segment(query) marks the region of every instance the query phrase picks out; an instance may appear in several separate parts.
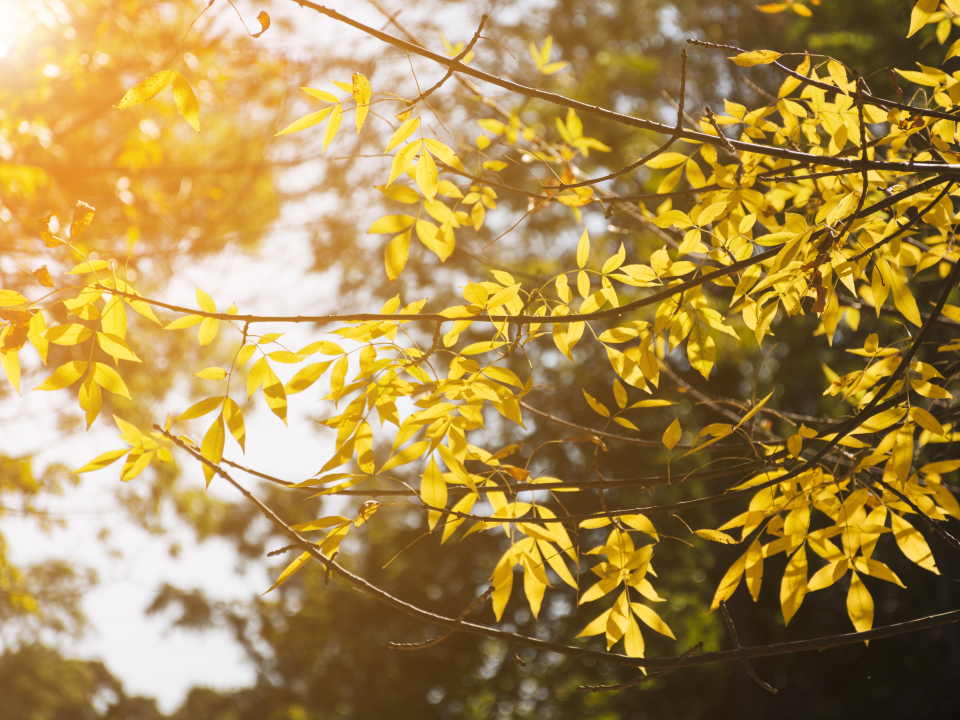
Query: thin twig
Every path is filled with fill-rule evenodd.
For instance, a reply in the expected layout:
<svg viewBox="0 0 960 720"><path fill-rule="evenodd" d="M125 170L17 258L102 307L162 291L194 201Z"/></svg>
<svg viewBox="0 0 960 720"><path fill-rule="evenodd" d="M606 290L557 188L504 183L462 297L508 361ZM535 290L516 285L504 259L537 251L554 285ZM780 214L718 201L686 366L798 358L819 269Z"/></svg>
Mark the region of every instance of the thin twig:
<svg viewBox="0 0 960 720"><path fill-rule="evenodd" d="M651 131L666 135L674 135L675 129L654 121L638 118L568 98L559 94L521 84L477 69L361 23L334 10L307 0L290 0L298 5L311 9L332 19L350 26L368 35L407 52L424 57L453 70L519 94L536 98L589 115L613 121L623 125ZM740 141L729 141L737 150L784 159L859 170L865 167L876 170L922 173L946 173L952 175L960 175L960 165L943 165L938 163L914 162L874 161L866 162L836 157L820 156L771 145ZM723 144L719 138L707 133L688 130L683 130L680 138L715 145Z"/></svg>
<svg viewBox="0 0 960 720"><path fill-rule="evenodd" d="M681 79L680 98L678 106L677 124L673 134L667 142L650 153L628 166L608 175L572 184L560 184L559 189L570 189L588 186L618 177L644 165L671 147L681 136L683 129L684 109L686 86L687 53L684 48L681 54L682 63L681 68Z"/></svg>
<svg viewBox="0 0 960 720"><path fill-rule="evenodd" d="M488 18L488 14L483 14L478 28L473 37L463 50L453 60L457 62L461 61L472 49L480 37L481 32ZM432 87L421 93L416 99L405 102L407 106L412 106L425 99L442 86L453 74L454 70L450 68L442 79Z"/></svg>
<svg viewBox="0 0 960 720"><path fill-rule="evenodd" d="M813 650L819 650L904 634L960 621L960 610L943 613L866 631L729 651L713 652L702 655L686 655L670 658L634 658L612 653L599 652L542 640L467 622L441 616L405 602L349 571L320 552L319 548L290 527L266 505L229 476L221 467L205 458L193 448L157 424L153 428L233 486L249 501L276 527L323 565L327 571L337 574L357 589L410 616L426 622L457 628L462 631L544 651L625 666L665 669L739 660Z"/></svg>
<svg viewBox="0 0 960 720"><path fill-rule="evenodd" d="M956 550L960 550L960 542L952 535L941 527L935 519L931 518L924 512L906 495L892 485L881 478L873 476L872 481L877 483L895 495L921 517L927 525L943 538Z"/></svg>
<svg viewBox="0 0 960 720"><path fill-rule="evenodd" d="M733 643L736 649L741 649L736 629L732 619L730 615L725 601L721 601L720 606L722 613ZM778 690L760 678L747 660L741 660L740 662L750 677L762 688L773 694L778 694Z"/></svg>
<svg viewBox="0 0 960 720"><path fill-rule="evenodd" d="M732 155L739 156L735 148L731 145L730 141L720 128L713 111L709 106L705 106L704 111L708 121L715 131L723 143L724 148Z"/></svg>
<svg viewBox="0 0 960 720"><path fill-rule="evenodd" d="M677 668L669 668L650 674L641 676L628 682L614 685L583 685L578 687L578 692L584 693L589 692L602 692L619 690L637 686L672 673ZM702 640L680 656L680 659L684 659L695 653L699 652L703 646Z"/></svg>
<svg viewBox="0 0 960 720"><path fill-rule="evenodd" d="M441 642L456 631L457 627L450 627L445 630L439 635L431 639L418 643L404 643L388 642L387 647L391 649L408 651L428 648ZM462 620L474 611L492 594L494 587L490 586L469 606L460 613L457 619L458 626Z"/></svg>

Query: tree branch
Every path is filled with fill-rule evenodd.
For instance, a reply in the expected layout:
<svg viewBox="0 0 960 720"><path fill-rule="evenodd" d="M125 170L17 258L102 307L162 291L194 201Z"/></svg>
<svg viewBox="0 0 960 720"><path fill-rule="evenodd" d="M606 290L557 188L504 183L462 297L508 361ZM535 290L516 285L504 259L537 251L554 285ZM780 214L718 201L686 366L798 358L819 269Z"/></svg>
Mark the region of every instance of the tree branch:
<svg viewBox="0 0 960 720"><path fill-rule="evenodd" d="M544 651L625 666L664 669L733 661L811 650L820 650L913 632L960 621L960 610L953 611L862 632L727 651L715 652L692 656L684 655L672 658L635 658L554 643L467 622L461 622L425 610L399 599L349 571L320 552L317 546L292 529L268 507L233 479L218 465L209 461L159 425L153 425L155 429L241 492L272 524L286 534L300 548L319 561L325 569L341 577L357 589L413 618L462 631Z"/></svg>

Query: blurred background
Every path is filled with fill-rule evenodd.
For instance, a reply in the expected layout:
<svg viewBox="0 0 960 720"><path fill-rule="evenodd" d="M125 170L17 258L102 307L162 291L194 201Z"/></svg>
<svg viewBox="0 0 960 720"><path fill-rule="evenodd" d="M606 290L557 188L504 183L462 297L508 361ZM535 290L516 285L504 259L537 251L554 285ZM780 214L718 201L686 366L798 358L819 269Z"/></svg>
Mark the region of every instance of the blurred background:
<svg viewBox="0 0 960 720"><path fill-rule="evenodd" d="M0 384L0 716L14 720L256 720L351 718L566 718L845 717L948 717L960 712L960 633L954 625L863 646L755 661L757 673L781 691L769 696L733 664L692 669L616 694L578 694L578 684L629 680L622 668L520 649L520 663L500 643L458 634L427 650L400 654L385 643L425 639L435 633L309 568L277 591L261 596L290 557L265 557L287 543L240 498L216 481L206 491L198 466L167 464L123 485L116 467L78 477L69 470L118 445L111 412L142 427L188 407L204 390L190 372L230 356L238 338L227 335L202 354L192 336L137 322L135 338L157 359L124 375L136 403L111 395L92 430L69 393L29 393L46 375L39 363L25 368L22 397ZM189 306L198 284L221 304L259 313L374 311L398 292L405 303L428 296L433 306L456 304L458 284L486 278L491 262L540 278L572 265L580 229L562 207L531 212L509 235L489 244L529 212L525 199L503 195L481 231L467 234L443 265L415 242L405 273L390 283L382 269L385 238L365 231L390 205L373 187L389 168L380 154L396 125L391 113L373 117L359 141L347 126L321 158L321 130L274 137L280 129L317 106L297 89L365 73L375 89L416 96L406 56L282 0L218 0L187 35L178 67L201 99L201 135L179 118L169 93L124 112L112 108L130 86L173 63L184 32L206 3L189 0L0 0L0 286L40 296L31 272L46 263L58 285L66 268L38 239L36 219L84 201L98 210L87 239L101 257L123 258L140 293ZM534 0L333 2L330 6L370 25L400 34L390 17L432 49L471 38L482 13L491 15L473 63L488 71L626 113L673 123L682 51L689 37L754 49L830 54L866 75L882 67L940 66L946 50L932 25L908 41L908 0L830 0L769 14L742 0ZM825 365L842 374L855 366L839 347L896 322L864 313L841 324L831 348L812 317L782 319L766 344L721 342L710 389L736 401L775 392L770 406L800 416L840 416L846 407L822 393ZM448 544L429 538L382 566L426 530L422 516L394 507L344 545L346 566L411 602L442 613L457 613L482 591L504 547L491 535ZM647 656L678 654L701 640L708 650L732 647L721 619L706 612L719 579L739 550L664 542L657 548L663 616L679 639L649 638ZM311 421L333 414L316 391L293 398L288 429L261 407L249 406L246 464L297 482L314 474L333 451L332 432ZM841 584L809 597L789 628L784 628L774 580L755 603L740 589L729 605L744 645L850 632ZM960 564L931 539L942 578L903 562L893 566L910 590L866 579L877 604L877 626L958 607ZM711 51L689 48L688 113L729 100L757 107L780 83L763 68L739 70ZM578 386L605 400L606 359L584 344L574 366L544 346L545 386L532 397L546 411L565 417L582 404ZM502 621L505 629L568 642L587 620L560 584L536 621L515 594ZM655 146L658 137L584 117L584 133L614 149L577 160L591 176L618 169ZM662 243L625 215L583 214L595 246L608 255L625 242L629 256L645 261ZM444 127L464 147L480 132L474 121L491 116L469 91L451 81L430 100ZM717 409L697 400L707 383L676 353L660 395L678 401L685 428L716 421ZM666 454L613 444L603 458L605 477L661 474ZM245 479L292 523L356 509L360 501L301 502ZM566 443L540 456L538 470L565 477L586 477L592 461L582 446ZM557 107L483 88L527 125L552 133ZM532 417L520 434L492 418L484 435L488 448L520 439L532 446L558 432ZM618 503L670 502L711 491L694 484L610 495ZM551 35L564 71L539 76L527 48ZM623 195L655 191L664 173L642 169L610 185ZM643 414L640 436L658 439L676 412ZM716 527L733 509L710 506L685 518L695 527ZM247 37L238 14L252 29L264 9L274 22L259 40ZM421 87L440 79L438 67L412 60ZM292 347L320 337L321 327L288 331ZM515 186L530 181L523 167L511 166L502 179ZM885 71L869 79L875 94L892 96ZM920 305L940 290L920 282ZM771 579L782 575L782 559L767 562ZM783 417L771 427L782 436L793 426ZM475 617L493 623L488 604Z"/></svg>

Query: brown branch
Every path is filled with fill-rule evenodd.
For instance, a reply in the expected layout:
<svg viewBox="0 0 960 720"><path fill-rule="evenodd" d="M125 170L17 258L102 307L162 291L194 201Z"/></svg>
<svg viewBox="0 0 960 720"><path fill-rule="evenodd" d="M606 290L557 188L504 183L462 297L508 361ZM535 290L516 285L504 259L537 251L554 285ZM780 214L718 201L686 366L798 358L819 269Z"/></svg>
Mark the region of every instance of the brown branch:
<svg viewBox="0 0 960 720"><path fill-rule="evenodd" d="M555 424L561 425L585 434L593 435L597 437L640 447L663 449L663 444L659 441L642 440L637 438L632 438L613 433L598 430L571 422L548 413L521 400L519 403L521 407ZM724 451L731 449L731 445L724 445L717 448ZM687 450L693 446L682 446L678 445L676 449Z"/></svg>
<svg viewBox="0 0 960 720"><path fill-rule="evenodd" d="M873 95L869 93L864 93L864 97L871 103L880 107L900 109L915 114L931 117L956 121L958 117L942 111L930 110L888 100ZM804 83L823 90L833 92L839 91L838 87L809 78L789 68L777 61L770 64L782 72ZM687 42L694 45L733 52L739 54L746 51L734 46L717 44L695 39L688 39Z"/></svg>
<svg viewBox="0 0 960 720"><path fill-rule="evenodd" d="M735 149L731 144L729 139L722 131L711 108L705 105L704 110L709 123L717 133L717 137L721 139L723 147L732 155L739 155Z"/></svg>
<svg viewBox="0 0 960 720"><path fill-rule="evenodd" d="M674 128L654 121L636 118L593 105L573 100L557 94L498 77L432 52L420 46L363 24L334 10L307 0L290 0L295 3L359 30L390 45L431 60L453 70L519 94L537 98L553 104L629 126L669 135L675 132ZM729 141L737 150L802 162L860 170L864 168L900 172L960 174L960 165L944 165L936 163L895 162L850 160L843 158L819 156L778 147L738 141ZM680 138L718 146L723 144L720 139L707 133L683 130Z"/></svg>
<svg viewBox="0 0 960 720"><path fill-rule="evenodd" d="M619 479L538 483L526 482L511 484L505 483L489 484L477 487L477 492L481 494L492 492L508 492L512 493L563 490L579 490L639 488L646 488L691 480L702 481L728 477L758 466L754 460L729 467L712 470L696 471L683 475L640 477L629 479ZM350 489L329 493L330 495L368 497L372 498L390 496L401 497L418 496L416 492L410 489L375 488L368 490L354 490ZM299 487L286 481L246 467L224 458L222 463L274 483L285 486L289 489L315 493L325 481L320 478L315 485ZM474 491L465 487L457 488L448 488L448 495L452 497L461 496Z"/></svg>
<svg viewBox="0 0 960 720"><path fill-rule="evenodd" d="M548 324L588 321L617 317L631 311L652 305L691 289L775 257L784 245L777 245L767 251L709 272L660 292L617 307L583 314L573 314L564 316L508 315L500 316L478 315L467 318L449 318L440 314L411 315L366 313L308 316L265 316L242 314L212 313L165 303L136 294L120 291L98 283L96 288L127 298L144 302L176 312L221 320L254 323L278 322L283 323L303 323L386 321L450 322L455 319L468 319L473 322L525 324L533 323ZM951 180L947 176L941 175L927 180L876 203L862 212L868 215L888 208L906 198ZM820 231L811 236L812 241L825 231Z"/></svg>
<svg viewBox="0 0 960 720"><path fill-rule="evenodd" d="M431 639L418 643L404 643L388 642L387 647L391 649L402 650L416 650L428 648L441 642L455 632L458 627L449 627L439 635ZM461 612L457 618L457 626L459 626L466 617L473 612L490 597L495 587L490 586L470 605Z"/></svg>
<svg viewBox="0 0 960 720"><path fill-rule="evenodd" d="M483 14L476 32L466 47L452 60L459 63L472 49L480 37L483 28L488 18L488 14ZM429 89L421 93L419 97L414 100L405 102L407 106L412 106L425 99L442 86L453 74L454 70L450 68L441 80Z"/></svg>
<svg viewBox="0 0 960 720"><path fill-rule="evenodd" d="M681 69L681 78L680 99L678 105L677 124L673 134L667 142L647 155L641 158L634 163L620 170L602 177L592 179L573 184L562 184L557 187L561 190L589 186L618 177L644 165L667 150L680 138L683 128L685 95L686 87L687 53L685 49L681 53L682 62Z"/></svg>
<svg viewBox="0 0 960 720"><path fill-rule="evenodd" d="M720 601L720 607L734 646L737 650L741 649L736 629L732 619L730 615L725 601ZM773 694L778 694L778 690L760 678L747 660L741 658L740 662L750 677L762 688Z"/></svg>
<svg viewBox="0 0 960 720"><path fill-rule="evenodd" d="M328 572L337 574L357 589L413 618L466 632L536 649L575 657L627 666L660 669L682 667L776 655L809 650L819 650L894 636L960 621L960 610L949 612L862 632L772 645L709 653L702 656L665 658L634 658L555 643L466 622L457 623L457 619L437 615L399 599L360 577L350 572L320 552L317 546L292 529L268 507L233 479L218 465L209 461L181 440L158 425L153 425L155 429L234 487L249 501L276 527L293 540L295 544L320 562Z"/></svg>
<svg viewBox="0 0 960 720"><path fill-rule="evenodd" d="M676 668L669 668L645 675L624 683L612 685L583 685L578 687L578 693L614 691L634 687L664 676L676 670ZM678 658L681 660L701 650L704 642L700 641L686 652Z"/></svg>
<svg viewBox="0 0 960 720"><path fill-rule="evenodd" d="M938 521L930 517L917 506L909 497L881 478L875 477L871 480L877 483L895 495L921 517L927 525L943 538L956 550L960 550L960 542L952 535L941 527Z"/></svg>
<svg viewBox="0 0 960 720"><path fill-rule="evenodd" d="M869 255L876 250L884 246L894 239L899 236L921 220L923 216L945 196L947 195L954 185L954 181L952 180L947 183L945 188L925 207L917 212L915 216L889 236L884 238L868 248L849 259L848 262L855 263L861 259Z"/></svg>

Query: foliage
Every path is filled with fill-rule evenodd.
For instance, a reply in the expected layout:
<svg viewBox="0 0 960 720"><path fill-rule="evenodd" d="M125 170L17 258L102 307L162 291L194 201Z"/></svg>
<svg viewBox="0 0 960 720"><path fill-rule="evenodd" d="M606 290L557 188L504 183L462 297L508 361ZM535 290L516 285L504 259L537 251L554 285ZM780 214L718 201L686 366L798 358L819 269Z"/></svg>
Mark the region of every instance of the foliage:
<svg viewBox="0 0 960 720"><path fill-rule="evenodd" d="M718 584L710 610L723 609L742 583L756 603L766 569L787 627L810 594L840 583L853 635L812 639L803 650L853 643L959 620L958 610L890 629L874 628L879 583L903 587L901 566L941 574L928 535L947 553L960 550L946 523L960 514L949 479L957 472L955 406L958 258L954 237L958 77L927 65L889 73L896 101L873 93L867 79L836 58L694 42L763 78L785 76L759 106L726 101L723 114L685 115L686 53L675 126L633 117L478 70L470 55L481 33L438 54L311 3L306 8L447 69L439 82L406 97L358 71L329 89L301 88L326 106L291 122L278 135L307 131L325 121L321 151L343 140L342 116L353 112L360 141L392 156L376 187L388 209L367 231L382 238L383 279L397 283L413 266L438 268L477 235L505 246L519 224L545 217L566 224L554 241L570 246L546 275L496 264L488 276L440 277L462 290L457 304L392 295L378 311L306 316L293 301L289 317L246 313L196 288L196 308L172 305L141 291L132 247L125 257L95 235L95 210L80 199L71 219L47 212L38 225L47 264L33 275L49 292L1 290L3 370L19 391L22 352L32 373L55 358L36 390L74 390L89 427L100 417L105 396L137 401L124 379L130 368L158 361L144 329L152 323L174 333L196 327L197 346L224 353L215 365L196 364L207 396L160 424L112 416L127 446L80 464L77 474L99 470L121 460L120 479L129 482L179 454L200 463L208 486L216 478L235 486L301 551L267 592L284 585L316 559L332 575L421 620L527 647L656 671L631 685L695 664L795 651L789 643L703 655L691 641L666 658L646 658L647 643L693 621L676 614L669 625L656 608L670 592L654 569L667 543L691 543L707 568L724 545L740 545ZM389 511L424 513L429 543L493 544L498 558L489 573L493 613L501 623L521 574L524 601L534 619L565 584L575 591L581 637L604 636L606 652L567 637L560 643L469 622L457 607L442 617L401 601L345 568L355 535L371 532ZM368 497L359 507L299 523L282 518L235 480L234 444L244 452L254 396L285 424L291 396L304 393L334 404L322 426L336 431L335 448L314 477L298 483L255 472L297 498ZM733 399L718 369L725 357L770 349L783 337L795 347L833 348L822 377L778 377L762 399L756 388ZM482 97L474 79L566 109L533 125L491 98L461 107L470 122L433 105L449 80ZM583 169L611 150L596 121L668 137L630 166L593 178ZM172 83L177 111L197 131L201 112L187 78L169 66L134 85L116 107L126 113ZM919 0L911 20L910 36L932 24L945 45L960 8ZM790 392L834 398L813 416L778 407L778 385L794 385ZM549 37L529 50L542 81L563 71ZM656 192L630 196L602 183L640 168ZM283 325L307 322L325 336L298 348L284 341ZM573 384L563 418L543 409L545 389ZM661 487L672 502L631 507L631 489ZM634 461L631 479L609 479L617 449ZM712 408L712 420L683 410L687 394ZM713 518L705 506L736 499L740 506ZM76 286L53 287L57 268L82 280ZM636 452L665 474L636 472ZM677 375L670 364L693 370L695 382ZM725 493L715 486L725 477L735 482ZM816 12L792 2L798 17ZM201 434L185 423L204 418ZM375 116L390 132L370 129Z"/></svg>

